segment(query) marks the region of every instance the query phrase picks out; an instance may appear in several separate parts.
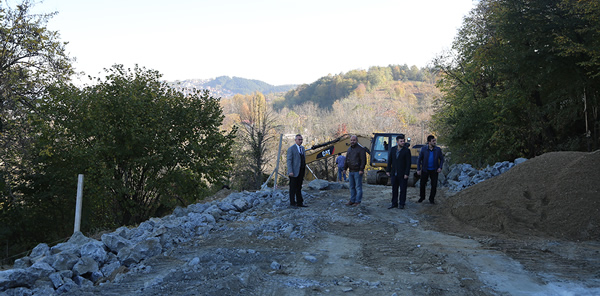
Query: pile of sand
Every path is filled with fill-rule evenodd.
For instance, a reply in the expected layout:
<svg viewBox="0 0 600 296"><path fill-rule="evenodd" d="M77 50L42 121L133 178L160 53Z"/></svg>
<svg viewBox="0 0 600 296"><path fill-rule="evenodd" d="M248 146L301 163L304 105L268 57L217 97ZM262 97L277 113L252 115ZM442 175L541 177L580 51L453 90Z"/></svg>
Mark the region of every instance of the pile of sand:
<svg viewBox="0 0 600 296"><path fill-rule="evenodd" d="M552 152L536 157L516 166L503 174L466 189L449 198L434 211L443 215L450 215L462 222L484 231L507 234L545 236L573 240L600 240L600 150L591 153L577 152Z"/></svg>

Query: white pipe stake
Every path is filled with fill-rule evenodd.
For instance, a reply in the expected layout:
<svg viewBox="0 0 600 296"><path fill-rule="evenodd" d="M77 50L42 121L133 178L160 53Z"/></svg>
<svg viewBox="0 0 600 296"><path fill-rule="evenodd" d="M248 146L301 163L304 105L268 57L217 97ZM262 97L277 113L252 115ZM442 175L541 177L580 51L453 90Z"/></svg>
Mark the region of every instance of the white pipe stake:
<svg viewBox="0 0 600 296"><path fill-rule="evenodd" d="M82 199L83 181L84 175L79 173L78 178L77 194L76 205L75 220L74 229L74 233L75 233L80 231L81 220L82 204Z"/></svg>

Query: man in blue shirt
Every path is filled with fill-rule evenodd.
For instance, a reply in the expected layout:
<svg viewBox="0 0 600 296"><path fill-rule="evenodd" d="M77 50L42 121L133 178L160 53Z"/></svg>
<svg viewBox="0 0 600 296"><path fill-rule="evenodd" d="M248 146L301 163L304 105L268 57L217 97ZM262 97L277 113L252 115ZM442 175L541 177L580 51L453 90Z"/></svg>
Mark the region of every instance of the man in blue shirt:
<svg viewBox="0 0 600 296"><path fill-rule="evenodd" d="M337 159L336 157L336 162L338 169L338 182L346 181L346 173L344 169L345 161L346 157L339 153Z"/></svg>
<svg viewBox="0 0 600 296"><path fill-rule="evenodd" d="M429 197L429 201L431 204L435 204L435 197L437 190L438 176L442 169L444 161L444 157L441 148L437 147L437 141L433 135L429 135L427 138L428 145L422 147L418 157L417 168L417 174L421 176L420 191L420 199L417 201L420 203L425 199L426 187L429 178L431 181L431 191Z"/></svg>

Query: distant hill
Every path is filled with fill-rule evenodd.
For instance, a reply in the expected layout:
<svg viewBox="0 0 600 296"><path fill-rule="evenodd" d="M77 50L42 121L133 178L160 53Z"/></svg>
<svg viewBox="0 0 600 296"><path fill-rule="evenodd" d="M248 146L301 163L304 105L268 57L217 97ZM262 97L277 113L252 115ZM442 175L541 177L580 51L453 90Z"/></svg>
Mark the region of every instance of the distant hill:
<svg viewBox="0 0 600 296"><path fill-rule="evenodd" d="M297 87L297 85L286 85L274 86L259 80L248 79L237 77L221 76L213 79L191 79L179 81L175 81L167 82L175 86L186 89L205 89L209 90L211 95L215 97L231 97L236 94L251 94L258 91L264 94L275 93L284 93Z"/></svg>
<svg viewBox="0 0 600 296"><path fill-rule="evenodd" d="M419 101L426 96L430 96L436 92L435 85L436 74L432 69L403 65L390 65L385 67L373 66L367 70L359 69L335 75L325 76L310 84L304 84L290 90L280 99L274 102L274 109L279 110L285 107L289 108L309 102L315 103L321 108L330 109L335 101L354 95L360 98L367 94L373 94L378 93L392 98L413 97ZM427 94L422 92L427 90Z"/></svg>

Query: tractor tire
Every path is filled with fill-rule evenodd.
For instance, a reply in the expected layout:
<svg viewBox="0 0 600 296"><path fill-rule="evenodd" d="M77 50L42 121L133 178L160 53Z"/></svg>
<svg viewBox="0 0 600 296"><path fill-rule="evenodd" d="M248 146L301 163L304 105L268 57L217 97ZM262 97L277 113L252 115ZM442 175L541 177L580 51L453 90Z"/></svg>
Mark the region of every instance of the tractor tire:
<svg viewBox="0 0 600 296"><path fill-rule="evenodd" d="M385 171L381 170L380 170L378 171L377 172L377 184L380 185L386 185L388 184L388 180L390 179L387 175Z"/></svg>
<svg viewBox="0 0 600 296"><path fill-rule="evenodd" d="M409 187L414 187L415 185L416 180L413 174L410 174L408 178L407 185Z"/></svg>
<svg viewBox="0 0 600 296"><path fill-rule="evenodd" d="M420 178L420 175L417 174L416 171L415 172L411 172L413 173L409 175L408 184L408 186L413 187L415 187L416 183Z"/></svg>
<svg viewBox="0 0 600 296"><path fill-rule="evenodd" d="M367 172L367 184L371 184L373 185L377 184L377 172L379 172L374 170L370 170L368 171Z"/></svg>

